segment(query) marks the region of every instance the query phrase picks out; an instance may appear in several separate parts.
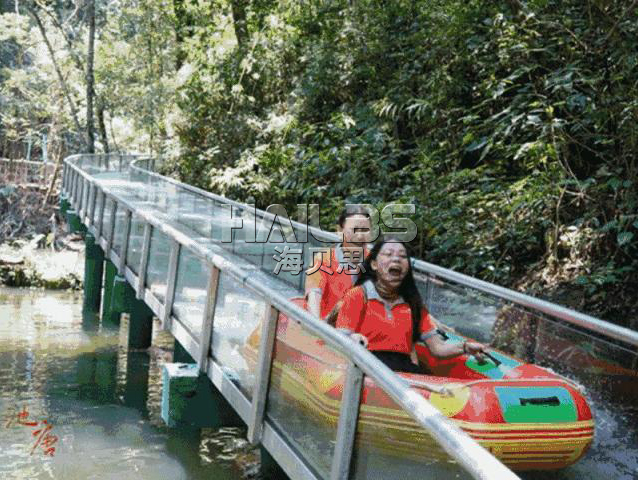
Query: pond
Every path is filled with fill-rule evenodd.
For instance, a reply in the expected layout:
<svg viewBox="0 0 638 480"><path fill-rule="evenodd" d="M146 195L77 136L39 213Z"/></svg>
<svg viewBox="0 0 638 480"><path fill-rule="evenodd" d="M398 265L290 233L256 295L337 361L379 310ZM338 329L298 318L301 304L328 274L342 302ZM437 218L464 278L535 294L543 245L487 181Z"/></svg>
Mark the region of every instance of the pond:
<svg viewBox="0 0 638 480"><path fill-rule="evenodd" d="M124 316L119 328L106 329L91 319L82 319L82 298L80 294L1 288L0 293L0 479L159 479L237 479L258 477L258 451L251 449L245 440L246 431L238 428L186 430L167 429L160 418L161 368L164 362L171 361L173 344L170 335L154 330L153 345L149 350L126 352L127 321Z"/></svg>

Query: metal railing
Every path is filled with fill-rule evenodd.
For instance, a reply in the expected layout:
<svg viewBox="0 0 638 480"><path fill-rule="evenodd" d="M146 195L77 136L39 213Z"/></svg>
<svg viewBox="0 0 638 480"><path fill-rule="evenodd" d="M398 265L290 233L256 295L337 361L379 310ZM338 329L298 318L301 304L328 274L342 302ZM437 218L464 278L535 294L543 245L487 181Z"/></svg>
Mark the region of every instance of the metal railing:
<svg viewBox="0 0 638 480"><path fill-rule="evenodd" d="M158 209L135 198L135 189L142 186L129 181L129 174L139 174L141 160L132 156L76 155L66 159L62 187L81 219L105 251L106 255L136 290L137 296L145 301L175 338L183 345L248 426L250 440L255 443L261 442L292 478L320 478L343 479L349 478L363 377L368 376L408 415L433 438L439 446L474 478L519 478L472 439L375 357L348 337L312 316L289 300L290 291L268 282L263 269L231 253L217 242L209 242ZM346 360L347 367L336 428L336 442L328 473L311 464L287 439L288 437L267 416L266 401L272 388L273 354L278 320L281 314L298 323L304 330L318 337ZM251 398L232 377L212 345L212 339L224 333L222 324L214 326L223 300L218 294L222 280L236 282L244 290L262 302L263 318ZM177 308L176 293L196 295L183 284L185 279L204 278L205 301L191 302L202 307L196 311L196 326ZM169 184L220 203L231 203L240 209L245 206L160 176L145 172L165 186ZM194 256L198 262L194 267L188 264L188 256ZM327 242L334 236L321 232ZM154 258L156 254L165 259L165 264Z"/></svg>

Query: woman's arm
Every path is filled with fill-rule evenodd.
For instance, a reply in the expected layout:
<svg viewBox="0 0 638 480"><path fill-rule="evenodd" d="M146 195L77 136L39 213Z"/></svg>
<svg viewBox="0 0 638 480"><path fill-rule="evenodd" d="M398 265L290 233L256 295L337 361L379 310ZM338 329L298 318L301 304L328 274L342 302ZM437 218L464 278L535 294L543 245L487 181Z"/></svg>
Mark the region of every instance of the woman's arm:
<svg viewBox="0 0 638 480"><path fill-rule="evenodd" d="M323 290L326 286L325 281L323 277L323 273L320 269L322 263L320 259L315 262L312 268L307 271L307 276L305 284L305 294L308 311L315 316L321 317L320 310L320 306Z"/></svg>
<svg viewBox="0 0 638 480"><path fill-rule="evenodd" d="M352 338L367 347L367 338L359 333L361 322L365 309L365 300L362 287L353 287L343 297L335 325L335 328L349 332Z"/></svg>
<svg viewBox="0 0 638 480"><path fill-rule="evenodd" d="M455 357L464 354L476 355L478 359L482 358L482 354L484 347L482 344L474 342L463 342L462 344L454 343L447 343L438 335L434 335L424 340L432 355L440 359L445 359Z"/></svg>
<svg viewBox="0 0 638 480"><path fill-rule="evenodd" d="M452 343L446 343L437 332L438 325L434 318L430 315L426 307L422 306L422 311L420 329L421 335L421 339L428 347L432 355L440 359L452 358L464 354L475 355L480 361L483 357L482 352L484 348L482 344L475 342L463 342L462 344Z"/></svg>

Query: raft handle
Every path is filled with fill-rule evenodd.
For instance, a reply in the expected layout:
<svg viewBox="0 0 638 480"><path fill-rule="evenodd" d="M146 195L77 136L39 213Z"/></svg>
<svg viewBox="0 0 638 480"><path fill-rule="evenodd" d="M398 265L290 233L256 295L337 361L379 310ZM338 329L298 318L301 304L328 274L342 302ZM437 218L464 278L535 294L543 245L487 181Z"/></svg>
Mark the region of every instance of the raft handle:
<svg viewBox="0 0 638 480"><path fill-rule="evenodd" d="M492 361L496 366L497 367L499 367L502 363L499 359L495 357L488 352L486 351L481 352L481 353ZM477 358L477 362L479 365L483 365L488 362L484 360L478 360Z"/></svg>
<svg viewBox="0 0 638 480"><path fill-rule="evenodd" d="M532 405L539 405L556 406L560 406L560 400L555 395L550 397L530 398L519 398L521 406Z"/></svg>
<svg viewBox="0 0 638 480"><path fill-rule="evenodd" d="M436 331L442 338L445 341L449 339L449 335L443 330L439 328Z"/></svg>

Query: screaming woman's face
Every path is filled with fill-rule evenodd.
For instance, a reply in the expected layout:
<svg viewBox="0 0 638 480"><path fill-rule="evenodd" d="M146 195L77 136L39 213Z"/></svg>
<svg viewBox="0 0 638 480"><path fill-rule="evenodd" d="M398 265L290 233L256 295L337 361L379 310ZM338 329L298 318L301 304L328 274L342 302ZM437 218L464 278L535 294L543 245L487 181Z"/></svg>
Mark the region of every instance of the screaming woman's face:
<svg viewBox="0 0 638 480"><path fill-rule="evenodd" d="M406 248L402 243L392 242L384 244L379 251L376 259L371 261L371 266L377 275L377 279L392 288L398 288L409 271L409 260Z"/></svg>

